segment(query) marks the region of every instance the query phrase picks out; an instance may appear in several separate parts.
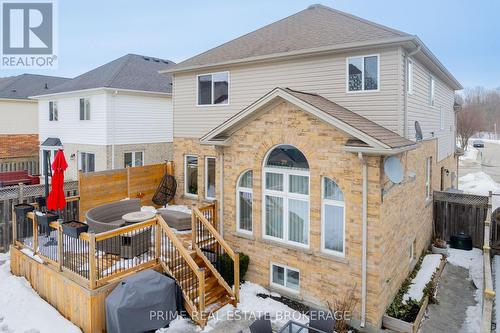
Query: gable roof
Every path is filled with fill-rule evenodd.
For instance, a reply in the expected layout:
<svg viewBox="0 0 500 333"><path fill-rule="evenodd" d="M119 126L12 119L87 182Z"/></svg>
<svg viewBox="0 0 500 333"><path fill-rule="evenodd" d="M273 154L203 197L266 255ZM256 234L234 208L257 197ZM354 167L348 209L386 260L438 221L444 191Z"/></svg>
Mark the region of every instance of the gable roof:
<svg viewBox="0 0 500 333"><path fill-rule="evenodd" d="M208 133L199 140L203 143L224 145L232 133L233 133L243 126L245 122L255 117L260 111L265 110L267 106L272 105L277 101L285 100L299 107L303 110L319 118L329 124L354 137L355 140L349 140L346 144L347 150L357 151L374 152L378 154L392 154L415 148L418 144L407 139L388 129L317 94L310 93L293 90L289 88L278 88L273 89L273 90Z"/></svg>
<svg viewBox="0 0 500 333"><path fill-rule="evenodd" d="M30 74L22 74L22 75L0 78L0 98L7 99L28 99L28 97L39 94L70 80L69 78L40 75Z"/></svg>
<svg viewBox="0 0 500 333"><path fill-rule="evenodd" d="M322 5L313 5L304 10L235 39L177 64L172 70L177 71L195 66L200 66L260 56L309 49L313 49L327 46L371 40L410 36L411 35L357 17Z"/></svg>
<svg viewBox="0 0 500 333"><path fill-rule="evenodd" d="M112 88L151 92L172 93L171 81L171 76L159 73L160 70L166 70L175 64L172 61L134 54L128 54L78 76L65 83L47 91L43 95L49 95L59 93L99 88Z"/></svg>

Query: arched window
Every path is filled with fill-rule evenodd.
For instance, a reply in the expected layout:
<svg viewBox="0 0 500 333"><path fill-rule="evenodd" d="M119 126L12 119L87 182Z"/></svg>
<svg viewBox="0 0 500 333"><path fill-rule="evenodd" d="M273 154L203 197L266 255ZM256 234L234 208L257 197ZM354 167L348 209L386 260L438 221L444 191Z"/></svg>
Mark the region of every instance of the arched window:
<svg viewBox="0 0 500 333"><path fill-rule="evenodd" d="M247 233L251 233L253 225L252 220L252 203L253 197L252 193L253 179L253 173L251 169L241 174L237 183L237 205L236 209L237 213L237 231Z"/></svg>
<svg viewBox="0 0 500 333"><path fill-rule="evenodd" d="M264 229L264 233L263 237L303 246L309 246L309 165L303 153L293 146L287 145L280 145L270 151L264 164L263 190L263 197L264 207L263 211Z"/></svg>
<svg viewBox="0 0 500 333"><path fill-rule="evenodd" d="M345 255L345 206L343 193L336 183L331 178L323 177L322 202L322 250L325 252L343 256Z"/></svg>

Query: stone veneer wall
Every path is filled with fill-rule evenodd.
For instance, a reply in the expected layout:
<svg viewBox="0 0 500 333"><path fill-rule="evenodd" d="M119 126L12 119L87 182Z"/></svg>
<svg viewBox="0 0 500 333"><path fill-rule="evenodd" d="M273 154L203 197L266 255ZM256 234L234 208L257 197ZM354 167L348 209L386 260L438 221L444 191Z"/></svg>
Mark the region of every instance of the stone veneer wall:
<svg viewBox="0 0 500 333"><path fill-rule="evenodd" d="M233 135L228 146L224 148L224 237L234 249L248 254L251 259L246 279L269 287L270 261L300 269L301 275L300 293L289 295L305 302L326 306L326 302L341 296L355 284L361 298L361 262L362 192L361 163L356 155L344 152L343 147L348 137L343 133L287 103L282 103L272 110L257 117ZM429 245L432 229L432 205L424 203L425 184L425 156L433 156L433 189L439 189L440 167L444 165L451 171L456 171L456 159L451 157L436 164L436 140L422 142L421 148L399 155L407 171L413 171L417 174L415 180L396 185L383 196L382 190L386 181L383 171L383 159L379 157L368 157L368 178L369 182L368 209L367 321L371 327L379 327L383 313L412 266L408 257L409 247L414 238L418 239L414 252L419 253ZM301 249L264 239L262 235L262 166L265 155L273 147L280 144L292 144L302 151L310 163L310 249ZM220 150L208 145L200 145L198 139L188 138L174 138L174 150L175 172L178 183L176 203L203 206L205 156L217 156L217 198L220 198ZM321 230L321 180L323 176L333 178L344 192L346 220L346 258L333 257L320 252ZM253 232L251 236L239 234L236 230L236 183L241 173L253 169ZM184 195L184 158L186 154L198 155L198 198L194 199ZM362 307L359 302L356 312Z"/></svg>

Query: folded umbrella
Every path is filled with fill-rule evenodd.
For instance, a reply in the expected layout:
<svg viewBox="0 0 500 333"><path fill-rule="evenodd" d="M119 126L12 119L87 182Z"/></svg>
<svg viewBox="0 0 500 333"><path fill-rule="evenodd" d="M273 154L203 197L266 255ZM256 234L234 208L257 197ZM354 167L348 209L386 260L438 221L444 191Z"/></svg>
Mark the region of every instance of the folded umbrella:
<svg viewBox="0 0 500 333"><path fill-rule="evenodd" d="M68 166L62 149L59 149L56 155L52 164L53 176L52 174L51 190L47 199L47 208L54 211L57 210L63 210L66 205L66 201L64 191L64 172Z"/></svg>

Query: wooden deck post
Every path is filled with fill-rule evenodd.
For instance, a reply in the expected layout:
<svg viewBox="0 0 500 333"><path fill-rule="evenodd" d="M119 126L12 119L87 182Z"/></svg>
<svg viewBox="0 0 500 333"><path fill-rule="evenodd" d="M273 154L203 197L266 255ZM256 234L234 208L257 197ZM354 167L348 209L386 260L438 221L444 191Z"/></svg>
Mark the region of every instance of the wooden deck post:
<svg viewBox="0 0 500 333"><path fill-rule="evenodd" d="M58 225L57 232L57 239L58 245L57 243L58 257L57 259L59 270L62 271L63 264L64 258L64 252L63 233L62 226Z"/></svg>
<svg viewBox="0 0 500 333"><path fill-rule="evenodd" d="M161 261L161 243L162 239L161 234L161 227L157 219L155 226L155 258L157 259L157 263Z"/></svg>
<svg viewBox="0 0 500 333"><path fill-rule="evenodd" d="M192 237L192 247L194 250L196 243L197 233L196 222L196 218L195 213L193 210L191 215L192 223L192 227L191 231Z"/></svg>
<svg viewBox="0 0 500 333"><path fill-rule="evenodd" d="M217 200L214 200L213 207L213 225L216 230L219 231L220 229L218 225L218 211L219 207L218 202Z"/></svg>
<svg viewBox="0 0 500 333"><path fill-rule="evenodd" d="M15 245L17 240L17 218L13 206L11 210L12 214L12 235L13 239L12 240L12 244ZM5 203L4 201L4 207L7 207ZM5 201L8 202L8 201L9 200Z"/></svg>
<svg viewBox="0 0 500 333"><path fill-rule="evenodd" d="M199 307L198 312L199 310L200 319L203 319L205 308L205 268L199 268L199 291L198 289L199 295Z"/></svg>
<svg viewBox="0 0 500 333"><path fill-rule="evenodd" d="M33 230L33 245L32 243L34 254L36 254L38 250L38 228L37 215L35 214L33 214L32 224Z"/></svg>
<svg viewBox="0 0 500 333"><path fill-rule="evenodd" d="M95 232L94 234L93 232L89 234L89 243L88 247L89 263L89 285L90 289L95 289L96 287L96 278L97 274L96 269L96 256L95 258L96 250L96 241Z"/></svg>
<svg viewBox="0 0 500 333"><path fill-rule="evenodd" d="M240 270L239 259L240 257L238 251L233 254L235 255L234 260L234 289L235 303L237 303L233 306L237 307L235 305L239 302L239 298L240 280Z"/></svg>

